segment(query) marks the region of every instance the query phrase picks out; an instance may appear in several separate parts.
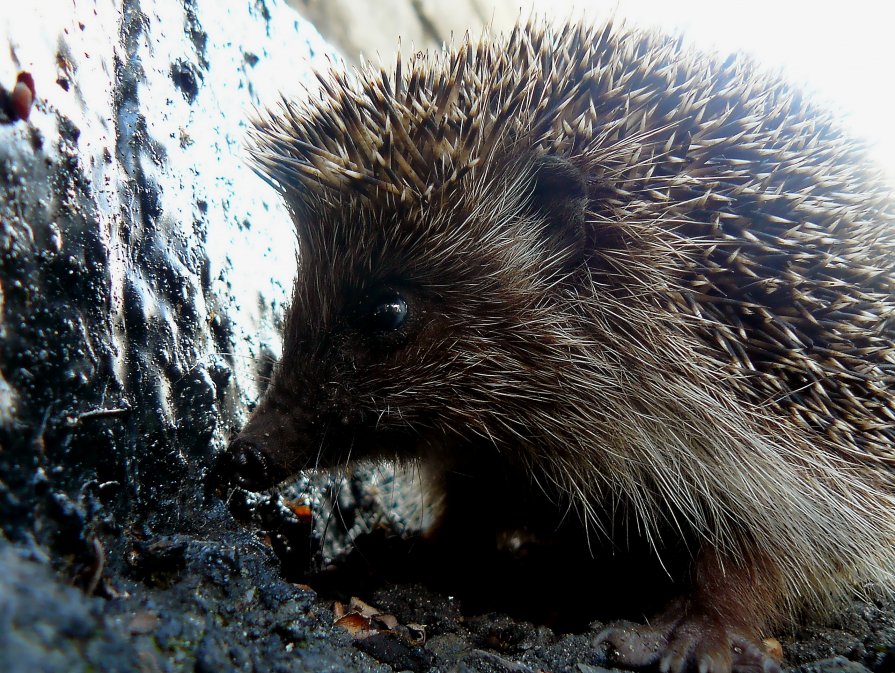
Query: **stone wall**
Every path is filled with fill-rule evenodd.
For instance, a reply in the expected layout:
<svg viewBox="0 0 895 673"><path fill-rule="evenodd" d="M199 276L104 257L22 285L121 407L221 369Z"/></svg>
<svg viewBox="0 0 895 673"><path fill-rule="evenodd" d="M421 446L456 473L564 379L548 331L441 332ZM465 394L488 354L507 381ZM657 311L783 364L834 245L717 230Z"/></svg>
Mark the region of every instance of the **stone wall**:
<svg viewBox="0 0 895 673"><path fill-rule="evenodd" d="M499 30L512 26L519 16L527 16L535 4L529 0L454 0L448 3L431 0L385 0L374 2L359 0L289 0L293 7L312 22L331 43L337 46L349 61L357 63L361 54L368 60L380 58L390 64L400 39L402 52L405 56L415 49L438 48L451 41L452 35L461 36L467 31L474 35L487 25Z"/></svg>
<svg viewBox="0 0 895 673"><path fill-rule="evenodd" d="M248 167L243 149L253 107L275 100L287 63L295 86L311 80L311 68L331 51L312 27L276 0L252 2L102 0L88 2L4 4L0 9L0 671L378 670L378 665L332 633L326 613L311 609L313 594L283 581L276 555L251 529L236 525L224 502L206 486L209 469L233 429L241 425L279 348L278 327L296 266L290 217L274 194ZM300 654L290 654L292 638L306 643Z"/></svg>

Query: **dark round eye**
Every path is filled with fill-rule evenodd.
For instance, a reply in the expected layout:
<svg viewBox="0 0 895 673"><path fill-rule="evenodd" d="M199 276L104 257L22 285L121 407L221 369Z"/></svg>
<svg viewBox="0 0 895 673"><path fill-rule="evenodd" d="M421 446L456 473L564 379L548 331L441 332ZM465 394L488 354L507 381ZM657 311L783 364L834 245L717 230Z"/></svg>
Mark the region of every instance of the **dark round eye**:
<svg viewBox="0 0 895 673"><path fill-rule="evenodd" d="M372 332L386 332L398 330L405 324L408 316L408 307L404 298L395 292L391 292L379 296L370 302L367 314L364 321L365 327Z"/></svg>

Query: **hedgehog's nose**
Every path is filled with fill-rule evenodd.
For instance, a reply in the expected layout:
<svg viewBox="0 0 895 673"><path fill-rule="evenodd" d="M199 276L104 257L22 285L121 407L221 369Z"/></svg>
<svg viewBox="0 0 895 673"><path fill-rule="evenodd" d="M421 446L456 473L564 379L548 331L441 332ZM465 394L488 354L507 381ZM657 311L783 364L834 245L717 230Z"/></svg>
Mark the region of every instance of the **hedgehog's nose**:
<svg viewBox="0 0 895 673"><path fill-rule="evenodd" d="M283 478L279 474L265 454L262 447L250 438L236 437L220 457L214 471L219 481L230 485L234 485L249 491L259 491L271 487Z"/></svg>

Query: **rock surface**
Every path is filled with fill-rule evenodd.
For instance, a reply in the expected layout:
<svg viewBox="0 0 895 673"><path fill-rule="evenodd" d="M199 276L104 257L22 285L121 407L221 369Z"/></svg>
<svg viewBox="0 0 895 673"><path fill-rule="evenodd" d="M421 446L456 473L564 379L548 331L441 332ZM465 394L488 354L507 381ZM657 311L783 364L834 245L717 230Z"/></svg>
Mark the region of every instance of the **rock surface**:
<svg viewBox="0 0 895 673"><path fill-rule="evenodd" d="M431 0L380 0L373 2L362 0L288 0L301 14L311 20L351 63L358 64L362 54L365 59L390 63L396 48L396 37L400 36L402 54L407 56L417 49L437 49L468 32L478 34L486 24L502 31L511 27L519 16L526 16L534 11L530 0L454 0L448 3Z"/></svg>
<svg viewBox="0 0 895 673"><path fill-rule="evenodd" d="M382 670L380 665L354 648L345 633L332 631L328 612L312 606L313 593L282 581L277 556L249 530L237 525L219 498L209 496L204 485L209 465L233 428L240 426L279 347L278 325L294 271L294 245L287 214L269 189L247 168L242 150L252 106L273 100L279 88L298 88L330 51L312 28L279 3L149 2L34 3L0 9L0 250L0 528L0 671L157 670ZM33 106L11 105L27 73L33 82ZM284 64L303 63L289 71L293 81L283 81Z"/></svg>
<svg viewBox="0 0 895 673"><path fill-rule="evenodd" d="M298 583L307 567L344 549L350 540L375 544L378 522L398 531L425 524L421 514L392 503L392 475L375 471L292 486L283 496L234 494L224 503L206 479L215 456L245 418L279 349L278 329L294 271L293 237L282 204L245 165L242 149L252 107L273 102L279 90L295 96L332 53L309 25L275 0L229 3L206 0L99 0L0 7L0 435L0 667L2 671L482 671L601 671L602 657L590 645L600 623L565 634L497 613L465 614L459 600L408 582L387 584L362 596L382 614L350 617L334 628L333 605ZM784 645L788 660L806 671L895 670L895 617L888 606L857 604L832 628L810 628ZM310 489L312 503L324 512L315 535L299 496ZM322 553L316 540L325 526L332 533Z"/></svg>

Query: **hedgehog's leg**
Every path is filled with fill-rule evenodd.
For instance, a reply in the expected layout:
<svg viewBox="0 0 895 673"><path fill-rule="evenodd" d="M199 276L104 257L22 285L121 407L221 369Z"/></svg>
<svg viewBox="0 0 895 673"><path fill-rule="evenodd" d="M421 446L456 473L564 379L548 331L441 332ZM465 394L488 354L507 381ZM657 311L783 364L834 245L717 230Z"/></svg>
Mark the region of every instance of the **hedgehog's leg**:
<svg viewBox="0 0 895 673"><path fill-rule="evenodd" d="M596 639L596 645L605 649L613 664L624 667L641 668L658 666L661 673L779 673L780 667L763 646L761 636L778 616L775 592L777 574L772 564L752 561L748 564L724 562L713 552L703 552L695 564L694 588L688 596L673 601L661 615L646 625L621 622L607 628Z"/></svg>

